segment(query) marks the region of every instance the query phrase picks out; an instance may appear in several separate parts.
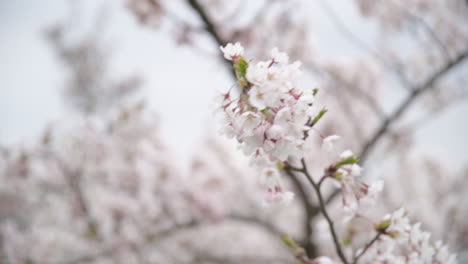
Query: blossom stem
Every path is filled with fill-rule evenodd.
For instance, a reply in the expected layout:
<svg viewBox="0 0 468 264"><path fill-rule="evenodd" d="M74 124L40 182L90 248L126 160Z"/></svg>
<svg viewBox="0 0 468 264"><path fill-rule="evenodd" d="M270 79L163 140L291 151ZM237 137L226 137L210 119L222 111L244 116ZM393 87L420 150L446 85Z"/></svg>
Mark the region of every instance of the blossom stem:
<svg viewBox="0 0 468 264"><path fill-rule="evenodd" d="M468 50L459 54L459 55L437 71L428 79L420 85L412 88L412 92L403 100L393 113L384 120L382 122L380 126L370 139L366 142L359 153L360 163L362 164L366 162L370 152L388 132L390 128L410 107L414 102L417 99L423 94L435 86L434 84L450 71L462 64L464 60L468 58ZM340 192L340 190L335 190L327 199L326 204L330 203Z"/></svg>
<svg viewBox="0 0 468 264"><path fill-rule="evenodd" d="M330 217L326 208L326 205L321 192L320 188L321 186L314 181L309 172L305 163L304 159L302 159L301 162L303 167L301 171L306 177L313 187L316 193L319 200L320 210L325 218L327 222L330 229L335 246L335 249L339 257L344 264L348 264L348 262L344 254L342 249L341 244L339 241L338 236L334 227L334 223Z"/></svg>
<svg viewBox="0 0 468 264"><path fill-rule="evenodd" d="M427 91L434 87L437 81L451 70L462 63L468 56L468 51L465 51L457 56L456 58L450 61L443 67L437 71L421 85L412 88L412 92L404 99L393 113L385 119L377 130L373 135L366 143L363 147L359 155L362 162L366 161L369 153L375 146L379 142L382 137L386 135L390 128L392 124L396 122L406 111L410 107L414 101Z"/></svg>
<svg viewBox="0 0 468 264"><path fill-rule="evenodd" d="M289 170L292 171L296 171L301 172L304 170L301 168L294 167L288 164L289 165L287 165Z"/></svg>
<svg viewBox="0 0 468 264"><path fill-rule="evenodd" d="M320 188L323 182L324 182L327 177L325 174L324 176L322 176L317 185L318 185Z"/></svg>
<svg viewBox="0 0 468 264"><path fill-rule="evenodd" d="M382 232L378 232L374 237L374 238L367 243L363 249L359 254L355 256L353 261L352 264L357 264L359 259L363 256L366 252L380 237L383 233Z"/></svg>
<svg viewBox="0 0 468 264"><path fill-rule="evenodd" d="M311 223L311 219L318 214L319 209L311 203L308 196L307 191L297 176L294 172L292 168L286 168L285 171L288 175L298 190L300 196L305 210L305 226L304 230L305 232L305 236L302 242L303 246L305 249L308 256L312 258L317 256L317 250L316 246L310 239L313 233L313 229ZM294 171L302 171L300 168Z"/></svg>

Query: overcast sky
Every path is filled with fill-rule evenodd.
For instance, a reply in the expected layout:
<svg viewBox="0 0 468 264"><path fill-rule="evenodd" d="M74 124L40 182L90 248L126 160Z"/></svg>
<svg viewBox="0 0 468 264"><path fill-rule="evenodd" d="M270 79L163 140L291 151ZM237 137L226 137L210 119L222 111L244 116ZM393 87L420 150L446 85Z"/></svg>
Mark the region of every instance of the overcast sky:
<svg viewBox="0 0 468 264"><path fill-rule="evenodd" d="M115 45L115 69L117 73L128 73L137 72L144 76L147 99L153 109L160 115L162 136L174 151L185 158L189 157L195 150L201 137L213 129L211 108L215 90L230 84L225 81L230 79L219 60L205 57L186 47L177 47L167 34L143 27L137 24L134 17L122 7L122 1L101 1L87 1L80 13L84 21L91 21L97 7L105 6L110 16L108 35ZM48 122L62 118L71 113L60 96L65 74L60 63L44 38L44 29L70 13L67 0L45 0L41 1L15 0L2 0L0 6L0 144L9 145L20 142L32 142ZM425 153L435 153L453 165L459 167L468 160L468 155L465 150L467 144L468 126L466 122L468 114L468 104L463 102L457 104L419 130L418 150ZM327 52L333 52L338 56L344 56L352 50L321 14L320 9L310 9L315 20L314 29L330 40L332 44ZM349 6L344 5L337 12L348 21L351 28L359 33L365 40L372 37L372 26L363 25ZM207 50L215 52L215 44L207 42Z"/></svg>

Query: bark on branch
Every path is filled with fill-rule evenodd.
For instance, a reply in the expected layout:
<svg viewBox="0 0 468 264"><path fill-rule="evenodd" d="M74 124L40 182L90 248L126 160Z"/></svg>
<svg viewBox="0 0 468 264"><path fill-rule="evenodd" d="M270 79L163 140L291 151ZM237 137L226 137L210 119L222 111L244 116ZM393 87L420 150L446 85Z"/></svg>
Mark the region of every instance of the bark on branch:
<svg viewBox="0 0 468 264"><path fill-rule="evenodd" d="M196 0L187 0L188 4L199 17L202 21L205 29L208 34L213 38L218 46L225 46L229 41L222 38L219 32L218 28L213 20L209 16L207 12L203 6ZM218 48L218 52L221 54L220 58L222 58L224 63L230 72L231 76L236 80L235 72L230 61L224 59L222 52Z"/></svg>

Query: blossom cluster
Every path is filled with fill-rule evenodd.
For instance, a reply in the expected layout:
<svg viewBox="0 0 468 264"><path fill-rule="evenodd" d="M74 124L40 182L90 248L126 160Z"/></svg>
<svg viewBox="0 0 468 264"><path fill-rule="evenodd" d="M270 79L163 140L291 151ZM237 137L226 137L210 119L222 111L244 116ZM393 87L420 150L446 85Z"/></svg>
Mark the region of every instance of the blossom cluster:
<svg viewBox="0 0 468 264"><path fill-rule="evenodd" d="M358 178L362 172L358 159L351 150L346 150L336 157L324 171L324 175L316 182L308 172L304 158L307 137L315 123L323 116L324 112L315 113L312 107L316 91L300 91L295 85L300 74L300 62L289 63L288 55L273 49L268 60L255 63L248 62L243 58L244 48L238 43L221 47L225 58L233 62L240 91L239 97L234 97L231 90L221 95L219 104L224 123L221 132L229 137L237 139L243 152L252 158L253 163L260 168L263 181L267 187L266 203L285 203L292 199L293 193L283 191L280 180L280 171L286 166L307 176L321 200L321 184L328 179L332 179L341 188L343 208L352 214L347 219L359 218L368 219L364 214L358 212L364 204L375 203L378 194L383 190L383 181L366 183ZM441 242L431 243L430 234L420 230L421 224L412 225L402 209L386 217L373 229L378 235L353 256L353 263L357 263L360 257L367 253L362 260L365 263L407 263L416 264L456 263L456 259ZM340 260L344 263L348 263L337 238L324 204L320 204L323 213L327 219ZM335 152L335 143L341 138L336 135L325 137L319 133L323 140L322 145L326 155ZM299 253L296 257L305 263L336 263L333 259L326 256L311 259ZM286 237L285 244L298 252L303 250L296 244ZM290 165L301 159L302 169Z"/></svg>
<svg viewBox="0 0 468 264"><path fill-rule="evenodd" d="M232 61L236 72L241 95L235 98L231 91L221 94L219 103L223 122L221 132L231 138L235 137L246 155L251 156L253 163L260 168L262 181L267 188L267 195L264 201L268 204L289 202L293 197L293 193L283 191L280 179L280 173L277 167L282 168L284 162L292 162L302 159L306 151L311 149L306 145L306 138L313 125L323 116L324 111L316 112L312 106L315 98L316 90L301 90L296 87L297 80L301 73L299 61L289 63L289 56L276 48L272 49L268 60L255 63L249 63L243 58L244 48L238 43L221 47L225 58ZM355 211L359 202L372 201L381 190L384 185L380 182L370 185L356 179L361 173L361 167L357 164L358 160L349 149L340 154L339 161L329 167L328 175L338 181L340 186L344 190L343 205L351 211ZM323 139L323 147L328 152L333 151L335 143L340 137L336 135L331 135Z"/></svg>
<svg viewBox="0 0 468 264"><path fill-rule="evenodd" d="M358 159L351 150L344 150L339 156L337 161L327 168L325 177L330 177L337 182L342 191L342 204L344 209L353 216L359 208L359 205L370 205L374 203L378 195L383 189L383 181L375 181L370 183L366 183L358 178L362 175L363 168L357 163ZM335 142L341 138L336 135L332 135L323 139L323 149L328 152L334 152L335 146Z"/></svg>
<svg viewBox="0 0 468 264"><path fill-rule="evenodd" d="M432 243L430 239L431 237L430 233L421 230L421 223L412 224L404 208L402 208L385 217L377 227L378 231L382 234L373 246L368 250L366 258L369 262L376 263L389 263L402 264L406 263L429 264L437 264L441 263L448 264L456 264L456 255L449 252L447 246L440 241Z"/></svg>
<svg viewBox="0 0 468 264"><path fill-rule="evenodd" d="M263 168L262 173L263 181L268 187L267 202L283 202L291 200L293 194L289 192L283 192L279 178L279 172L276 165L291 159L302 159L305 149L305 134L310 128L309 124L315 115L311 107L314 100L314 91L301 91L295 85L298 77L301 73L300 62L289 63L289 58L287 54L279 52L277 48L272 49L269 60L249 64L242 56L244 51L240 43L234 45L229 44L225 47L221 47L225 57L233 62L237 75L241 92L240 96L235 98L232 91L222 94L219 104L223 119L222 133L231 138L235 137L246 155L250 155L254 163Z"/></svg>

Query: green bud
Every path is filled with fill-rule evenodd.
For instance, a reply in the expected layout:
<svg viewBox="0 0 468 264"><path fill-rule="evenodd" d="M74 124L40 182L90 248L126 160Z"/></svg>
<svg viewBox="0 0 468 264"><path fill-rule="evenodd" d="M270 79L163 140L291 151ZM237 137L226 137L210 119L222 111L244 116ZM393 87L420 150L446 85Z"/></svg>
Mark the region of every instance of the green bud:
<svg viewBox="0 0 468 264"><path fill-rule="evenodd" d="M300 247L296 249L295 248L295 253L294 253L297 259L299 259L299 260L304 258L306 255L305 249Z"/></svg>
<svg viewBox="0 0 468 264"><path fill-rule="evenodd" d="M246 79L243 77L239 79L238 78L238 83L242 89L246 87L248 87L248 83Z"/></svg>
<svg viewBox="0 0 468 264"><path fill-rule="evenodd" d="M346 165L355 164L359 162L359 160L356 156L353 156L349 157L338 162L335 167L337 168L341 168L339 167Z"/></svg>
<svg viewBox="0 0 468 264"><path fill-rule="evenodd" d="M352 240L350 237L346 237L342 239L342 241L343 245L344 245L346 246L351 244Z"/></svg>
<svg viewBox="0 0 468 264"><path fill-rule="evenodd" d="M397 232L387 232L386 234L392 238L396 238L399 237L400 234Z"/></svg>
<svg viewBox="0 0 468 264"><path fill-rule="evenodd" d="M89 238L96 238L98 236L98 232L97 227L95 224L89 224L89 225L86 231L85 236Z"/></svg>
<svg viewBox="0 0 468 264"><path fill-rule="evenodd" d="M274 117L271 112L271 110L270 112L268 107L262 110L261 111L266 118L268 119L272 119Z"/></svg>
<svg viewBox="0 0 468 264"><path fill-rule="evenodd" d="M248 62L246 61L244 57L239 57L235 62L233 66L236 73L238 79L245 78L248 66Z"/></svg>
<svg viewBox="0 0 468 264"><path fill-rule="evenodd" d="M157 238L158 237L154 234L150 234L146 236L146 241L152 243L150 242L155 242Z"/></svg>
<svg viewBox="0 0 468 264"><path fill-rule="evenodd" d="M318 93L319 89L318 88L314 88L313 90L313 94L314 96Z"/></svg>
<svg viewBox="0 0 468 264"><path fill-rule="evenodd" d="M314 119L312 121L311 126L314 126L325 114L325 112L326 114L328 110L324 108L314 117Z"/></svg>
<svg viewBox="0 0 468 264"><path fill-rule="evenodd" d="M286 165L282 162L280 161L276 163L276 165L277 169L281 171L284 170L285 166Z"/></svg>
<svg viewBox="0 0 468 264"><path fill-rule="evenodd" d="M333 174L333 178L339 181L343 180L343 174L339 172L337 172Z"/></svg>
<svg viewBox="0 0 468 264"><path fill-rule="evenodd" d="M282 236L282 240L285 245L292 249L297 249L300 247L289 237L290 236L286 234Z"/></svg>
<svg viewBox="0 0 468 264"><path fill-rule="evenodd" d="M382 232L386 230L390 225L390 220L386 220L382 221L378 224L376 228L378 230L376 231Z"/></svg>

